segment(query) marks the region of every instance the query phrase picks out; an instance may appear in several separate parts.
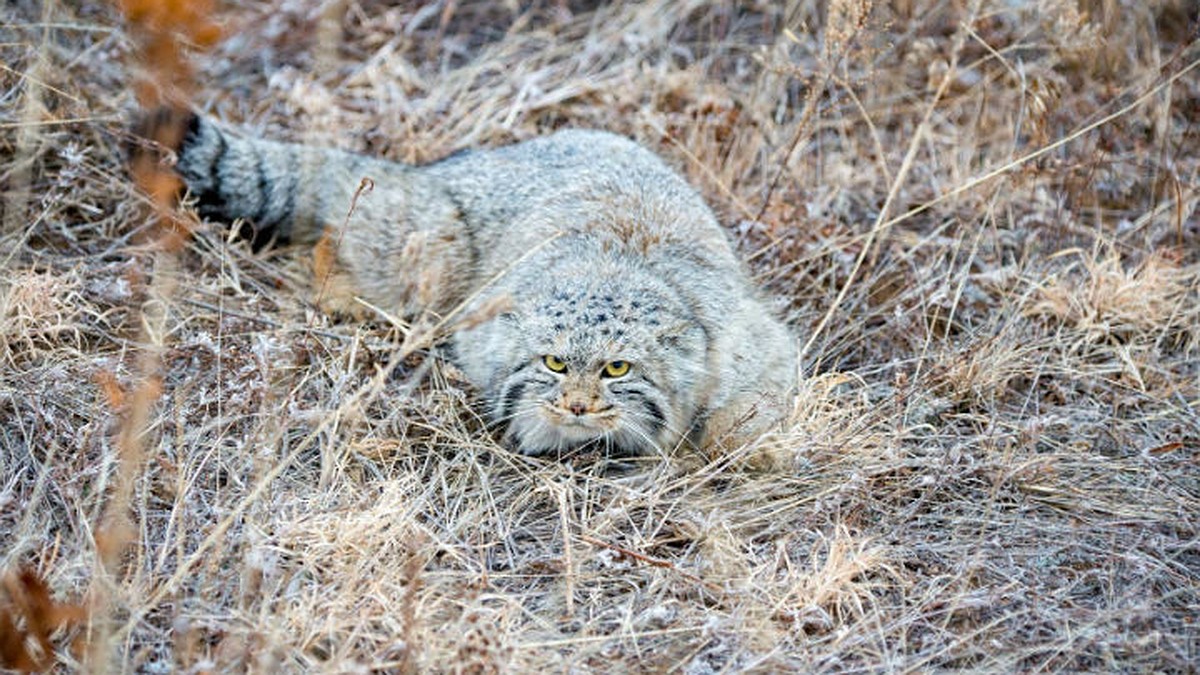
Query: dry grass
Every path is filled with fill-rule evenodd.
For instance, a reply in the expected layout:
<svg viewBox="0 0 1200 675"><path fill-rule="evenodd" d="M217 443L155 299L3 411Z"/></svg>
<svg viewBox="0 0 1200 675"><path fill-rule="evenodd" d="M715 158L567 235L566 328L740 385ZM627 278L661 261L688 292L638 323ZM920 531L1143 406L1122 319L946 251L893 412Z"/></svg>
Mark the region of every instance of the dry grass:
<svg viewBox="0 0 1200 675"><path fill-rule="evenodd" d="M805 349L806 374L789 428L719 459L685 456L633 466L531 460L503 451L480 426L472 393L451 367L427 352L403 355L388 324L336 323L308 305L293 251L254 252L203 224L177 256L153 245L153 211L132 187L121 156L135 99L132 40L113 7L101 3L18 0L5 6L0 33L0 237L0 628L0 656L38 666L49 645L60 668L160 671L636 671L1077 670L1192 671L1200 659L1200 82L1196 7L1185 0L939 3L791 2L436 2L251 2L215 15L227 36L196 63L195 104L264 135L336 145L408 161L428 161L468 146L503 144L565 126L597 126L632 136L662 153L709 196L760 281L778 296Z"/></svg>

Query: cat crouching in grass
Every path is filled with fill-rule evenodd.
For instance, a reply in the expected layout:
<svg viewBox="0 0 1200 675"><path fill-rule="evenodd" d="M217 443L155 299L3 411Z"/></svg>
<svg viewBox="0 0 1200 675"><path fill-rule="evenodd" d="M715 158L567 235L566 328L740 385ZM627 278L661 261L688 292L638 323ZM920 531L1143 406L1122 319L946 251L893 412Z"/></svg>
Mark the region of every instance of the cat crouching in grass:
<svg viewBox="0 0 1200 675"><path fill-rule="evenodd" d="M594 448L620 457L665 453L686 445L732 447L776 426L786 415L797 379L796 342L752 285L718 221L694 189L650 151L627 139L602 131L568 130L502 148L461 152L429 165L414 166L319 147L244 138L195 113L164 109L142 121L138 132L151 139L167 120L183 126L172 145L176 169L202 216L230 222L241 218L253 224L255 239L315 243L333 231L335 274L345 297L355 296L398 317L466 315L485 306L505 309L454 332L448 341L453 360L484 395L489 419L513 448L530 455L559 454ZM364 177L374 184L369 193L359 194Z"/></svg>

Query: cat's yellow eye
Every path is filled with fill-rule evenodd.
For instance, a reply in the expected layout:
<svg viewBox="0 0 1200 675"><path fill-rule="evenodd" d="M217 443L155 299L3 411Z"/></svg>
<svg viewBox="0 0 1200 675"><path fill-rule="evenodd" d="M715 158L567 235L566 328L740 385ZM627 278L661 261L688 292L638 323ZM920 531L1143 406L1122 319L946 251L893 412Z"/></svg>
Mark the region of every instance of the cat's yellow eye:
<svg viewBox="0 0 1200 675"><path fill-rule="evenodd" d="M621 377L628 373L630 369L630 364L625 361L617 360L607 363L602 372L602 376L613 378Z"/></svg>
<svg viewBox="0 0 1200 675"><path fill-rule="evenodd" d="M567 369L567 365L564 361L557 357L552 355L546 355L541 359L546 368L555 373L564 373Z"/></svg>

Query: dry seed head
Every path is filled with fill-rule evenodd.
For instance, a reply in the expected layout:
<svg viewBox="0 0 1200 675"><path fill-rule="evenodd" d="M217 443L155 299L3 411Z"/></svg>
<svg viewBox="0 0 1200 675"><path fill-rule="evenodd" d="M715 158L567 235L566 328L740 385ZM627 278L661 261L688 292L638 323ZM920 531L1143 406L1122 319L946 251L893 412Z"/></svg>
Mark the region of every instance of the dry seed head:
<svg viewBox="0 0 1200 675"><path fill-rule="evenodd" d="M1126 338L1158 334L1166 328L1177 328L1194 333L1198 310L1193 302L1188 302L1188 281L1193 274L1164 255L1153 255L1129 270L1120 255L1114 252L1100 259L1084 258L1085 277L1081 280L1075 275L1062 275L1052 278L1039 291L1029 313L1036 315L1052 316L1085 333L1091 341L1102 341L1114 336Z"/></svg>
<svg viewBox="0 0 1200 675"><path fill-rule="evenodd" d="M87 304L80 292L78 279L49 272L19 271L0 281L0 353L6 361L22 355L28 356L35 350L54 347L68 340L78 346L80 339L79 322Z"/></svg>
<svg viewBox="0 0 1200 675"><path fill-rule="evenodd" d="M839 622L864 614L872 605L871 599L884 587L878 577L899 578L884 548L874 543L871 538L855 536L844 526L838 526L832 536L822 536L820 542L812 547L807 565L792 563L787 564L784 580L789 586L783 605L802 615L816 610L816 614L828 616Z"/></svg>
<svg viewBox="0 0 1200 675"><path fill-rule="evenodd" d="M1098 53L1106 47L1101 27L1089 21L1087 12L1079 10L1079 4L1074 0L1051 0L1040 4L1040 19L1047 38L1064 61L1071 64L1091 65L1096 63Z"/></svg>
<svg viewBox="0 0 1200 675"><path fill-rule="evenodd" d="M1003 393L1008 384L1016 378L1030 371L1034 366L1030 359L1031 353L1037 351L1027 342L1003 334L974 342L962 348L947 350L937 358L930 370L938 393L951 399L976 403L987 403Z"/></svg>
<svg viewBox="0 0 1200 675"><path fill-rule="evenodd" d="M872 7L872 0L833 0L829 3L827 17L825 41L825 52L827 57L835 57L840 56L854 38L865 26Z"/></svg>

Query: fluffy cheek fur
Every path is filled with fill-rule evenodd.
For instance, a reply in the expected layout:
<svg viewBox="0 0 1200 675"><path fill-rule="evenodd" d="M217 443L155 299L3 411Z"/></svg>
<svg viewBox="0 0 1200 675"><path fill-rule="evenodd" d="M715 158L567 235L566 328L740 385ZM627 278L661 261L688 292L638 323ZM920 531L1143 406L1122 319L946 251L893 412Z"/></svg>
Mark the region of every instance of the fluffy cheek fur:
<svg viewBox="0 0 1200 675"><path fill-rule="evenodd" d="M501 386L493 406L494 422L506 426L505 439L523 453L533 455L561 452L592 445L612 455L646 455L664 451L671 444L677 422L670 417L671 403L647 378L638 375L602 382L592 411L577 416L561 406L567 386L565 380L534 365L517 369Z"/></svg>

